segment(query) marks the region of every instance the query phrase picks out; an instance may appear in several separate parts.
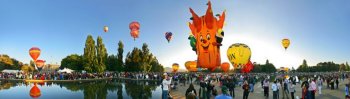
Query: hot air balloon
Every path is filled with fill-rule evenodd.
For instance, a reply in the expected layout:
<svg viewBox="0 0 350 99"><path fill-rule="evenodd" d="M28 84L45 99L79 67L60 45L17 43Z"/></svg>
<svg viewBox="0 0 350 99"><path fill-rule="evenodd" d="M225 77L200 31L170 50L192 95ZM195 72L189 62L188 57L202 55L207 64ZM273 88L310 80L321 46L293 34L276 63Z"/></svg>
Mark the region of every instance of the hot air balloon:
<svg viewBox="0 0 350 99"><path fill-rule="evenodd" d="M139 22L133 21L135 22L131 22L129 25L130 32L131 36L135 39L134 40L139 37L140 30L139 32L140 26Z"/></svg>
<svg viewBox="0 0 350 99"><path fill-rule="evenodd" d="M193 72L198 71L199 68L197 68L197 61L187 61L186 63L185 61L185 66L188 71Z"/></svg>
<svg viewBox="0 0 350 99"><path fill-rule="evenodd" d="M39 88L37 86L35 82L34 85L30 90L30 93L29 93L32 98L37 98L41 96L41 92Z"/></svg>
<svg viewBox="0 0 350 99"><path fill-rule="evenodd" d="M253 71L254 66L250 60L241 70L242 73L249 73L252 69Z"/></svg>
<svg viewBox="0 0 350 99"><path fill-rule="evenodd" d="M38 60L35 62L37 67L39 71L42 69L45 64L45 61L43 60Z"/></svg>
<svg viewBox="0 0 350 99"><path fill-rule="evenodd" d="M109 29L108 26L104 26L104 32L108 32Z"/></svg>
<svg viewBox="0 0 350 99"><path fill-rule="evenodd" d="M228 49L227 52L227 56L229 60L234 67L234 69L242 69L250 60L251 55L251 51L249 47L245 44L239 43L234 43L236 44L232 44Z"/></svg>
<svg viewBox="0 0 350 99"><path fill-rule="evenodd" d="M212 71L214 70L221 65L220 48L222 44L221 43L223 39L223 27L225 19L225 11L217 17L214 16L211 4L211 2L207 2L208 7L204 16L198 16L190 7L190 12L192 15L192 22L189 22L188 25L190 29L193 36L193 37L190 36L189 40L196 40L195 45L195 50L192 46L192 50L196 51L197 57L197 66L200 68L206 68ZM191 47L192 45L192 41L190 41L191 43Z"/></svg>
<svg viewBox="0 0 350 99"><path fill-rule="evenodd" d="M166 40L167 38L168 44L172 38L172 32L166 32L165 35Z"/></svg>
<svg viewBox="0 0 350 99"><path fill-rule="evenodd" d="M228 71L230 68L230 64L227 62L225 62L221 64L221 68L224 72L228 72Z"/></svg>
<svg viewBox="0 0 350 99"><path fill-rule="evenodd" d="M290 40L286 38L282 40L282 44L285 49L286 51L287 49L288 48L290 44Z"/></svg>
<svg viewBox="0 0 350 99"><path fill-rule="evenodd" d="M174 63L172 66L173 72L177 72L179 68L179 64L178 63Z"/></svg>
<svg viewBox="0 0 350 99"><path fill-rule="evenodd" d="M35 62L40 55L41 51L38 47L32 47L29 51L30 56L31 56L34 61Z"/></svg>

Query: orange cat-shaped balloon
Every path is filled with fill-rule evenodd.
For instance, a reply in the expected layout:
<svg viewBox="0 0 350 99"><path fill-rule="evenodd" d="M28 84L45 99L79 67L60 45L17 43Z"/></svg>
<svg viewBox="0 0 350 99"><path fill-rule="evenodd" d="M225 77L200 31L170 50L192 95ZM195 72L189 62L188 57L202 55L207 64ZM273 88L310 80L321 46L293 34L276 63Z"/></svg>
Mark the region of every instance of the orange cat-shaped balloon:
<svg viewBox="0 0 350 99"><path fill-rule="evenodd" d="M225 11L220 15L216 15L219 19L216 18L213 14L210 1L209 3L208 1L208 8L205 15L200 17L190 8L190 11L192 15L192 19L193 23L189 22L189 26L191 30L191 34L189 39L191 40L191 44L192 48L196 53L198 55L197 62L198 67L203 68L207 68L212 71L217 67L221 65L220 50L221 43L223 39L224 32L222 30L224 24L225 16Z"/></svg>

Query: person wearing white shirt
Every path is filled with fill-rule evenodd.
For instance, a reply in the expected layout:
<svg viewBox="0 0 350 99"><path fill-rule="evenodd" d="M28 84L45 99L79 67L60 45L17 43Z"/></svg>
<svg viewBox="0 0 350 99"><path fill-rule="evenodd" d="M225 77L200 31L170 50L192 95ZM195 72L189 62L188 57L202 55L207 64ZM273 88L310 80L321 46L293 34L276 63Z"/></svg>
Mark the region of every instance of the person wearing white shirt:
<svg viewBox="0 0 350 99"><path fill-rule="evenodd" d="M263 81L264 94L264 96L267 97L269 96L269 83L268 79L265 79L264 83Z"/></svg>
<svg viewBox="0 0 350 99"><path fill-rule="evenodd" d="M278 99L277 92L278 94L278 89L277 82L275 80L274 82L271 86L271 88L273 92L273 99Z"/></svg>
<svg viewBox="0 0 350 99"><path fill-rule="evenodd" d="M322 84L323 86L322 78L318 78L320 79L317 81L318 90L319 94L322 94L321 89L322 91Z"/></svg>
<svg viewBox="0 0 350 99"><path fill-rule="evenodd" d="M163 78L162 84L163 88L162 99L168 99L168 95L170 87L171 81L171 77L168 77L168 75L165 75L164 80Z"/></svg>

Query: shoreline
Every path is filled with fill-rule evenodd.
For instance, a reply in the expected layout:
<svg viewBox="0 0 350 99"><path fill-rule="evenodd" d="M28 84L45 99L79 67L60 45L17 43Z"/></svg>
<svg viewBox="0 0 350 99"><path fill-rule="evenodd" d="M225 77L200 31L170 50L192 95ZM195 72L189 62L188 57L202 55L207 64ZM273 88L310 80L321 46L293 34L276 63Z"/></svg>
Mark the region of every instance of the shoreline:
<svg viewBox="0 0 350 99"><path fill-rule="evenodd" d="M69 80L42 80L26 79L6 79L0 78L0 81L16 81L31 82L89 82L94 81L109 80L116 79L127 80L142 81L159 81L161 80L151 79L140 79L126 78L122 77L124 78L99 78L89 79L85 79Z"/></svg>

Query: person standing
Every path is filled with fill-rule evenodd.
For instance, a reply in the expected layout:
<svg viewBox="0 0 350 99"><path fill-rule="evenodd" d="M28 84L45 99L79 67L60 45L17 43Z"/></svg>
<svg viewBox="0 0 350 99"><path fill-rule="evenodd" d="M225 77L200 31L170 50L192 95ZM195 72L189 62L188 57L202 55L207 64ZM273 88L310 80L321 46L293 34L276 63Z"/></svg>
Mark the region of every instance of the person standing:
<svg viewBox="0 0 350 99"><path fill-rule="evenodd" d="M185 96L187 97L191 97L195 96L197 99L196 95L197 96L196 90L195 89L192 83L191 83L189 87L186 91Z"/></svg>
<svg viewBox="0 0 350 99"><path fill-rule="evenodd" d="M336 77L335 80L336 85L336 89L338 89L339 81L338 77Z"/></svg>
<svg viewBox="0 0 350 99"><path fill-rule="evenodd" d="M163 99L168 99L168 96L171 82L171 79L166 73L165 76L162 82L163 89L162 98Z"/></svg>
<svg viewBox="0 0 350 99"><path fill-rule="evenodd" d="M323 83L321 78L319 78L319 80L317 81L318 91L318 92L321 96L322 92L321 90L322 90Z"/></svg>
<svg viewBox="0 0 350 99"><path fill-rule="evenodd" d="M248 98L250 87L247 81L244 81L244 83L242 87L243 91L244 89L243 94L243 99L248 99Z"/></svg>
<svg viewBox="0 0 350 99"><path fill-rule="evenodd" d="M228 88L230 92L229 92L231 97L234 98L235 96L234 87L235 89L235 79L233 75L231 79L229 79Z"/></svg>
<svg viewBox="0 0 350 99"><path fill-rule="evenodd" d="M269 96L269 83L268 79L265 79L264 83L263 84L264 92L264 96L267 97Z"/></svg>
<svg viewBox="0 0 350 99"><path fill-rule="evenodd" d="M273 93L273 99L278 99L277 92L278 94L278 90L277 81L274 81L274 82L271 86Z"/></svg>
<svg viewBox="0 0 350 99"><path fill-rule="evenodd" d="M334 81L335 83L334 78L332 78L330 82L331 88L331 90L334 90Z"/></svg>
<svg viewBox="0 0 350 99"><path fill-rule="evenodd" d="M290 89L289 90L291 94L291 98L294 99L294 93L296 92L295 87L295 82L291 83L290 81L290 88L289 86Z"/></svg>
<svg viewBox="0 0 350 99"><path fill-rule="evenodd" d="M222 92L223 93L215 97L215 99L231 99L233 98L228 95L230 94L227 94L227 87L226 86L222 86L221 90Z"/></svg>
<svg viewBox="0 0 350 99"><path fill-rule="evenodd" d="M349 92L349 84L346 84L345 87L345 97L346 99L350 99Z"/></svg>
<svg viewBox="0 0 350 99"><path fill-rule="evenodd" d="M315 80L314 78L311 82L310 86L308 90L309 92L308 93L308 97L311 97L307 99L315 99L316 85Z"/></svg>
<svg viewBox="0 0 350 99"><path fill-rule="evenodd" d="M308 99L307 96L307 91L309 87L309 81L308 83L307 79L305 79L302 84L301 86L302 88L302 99Z"/></svg>

